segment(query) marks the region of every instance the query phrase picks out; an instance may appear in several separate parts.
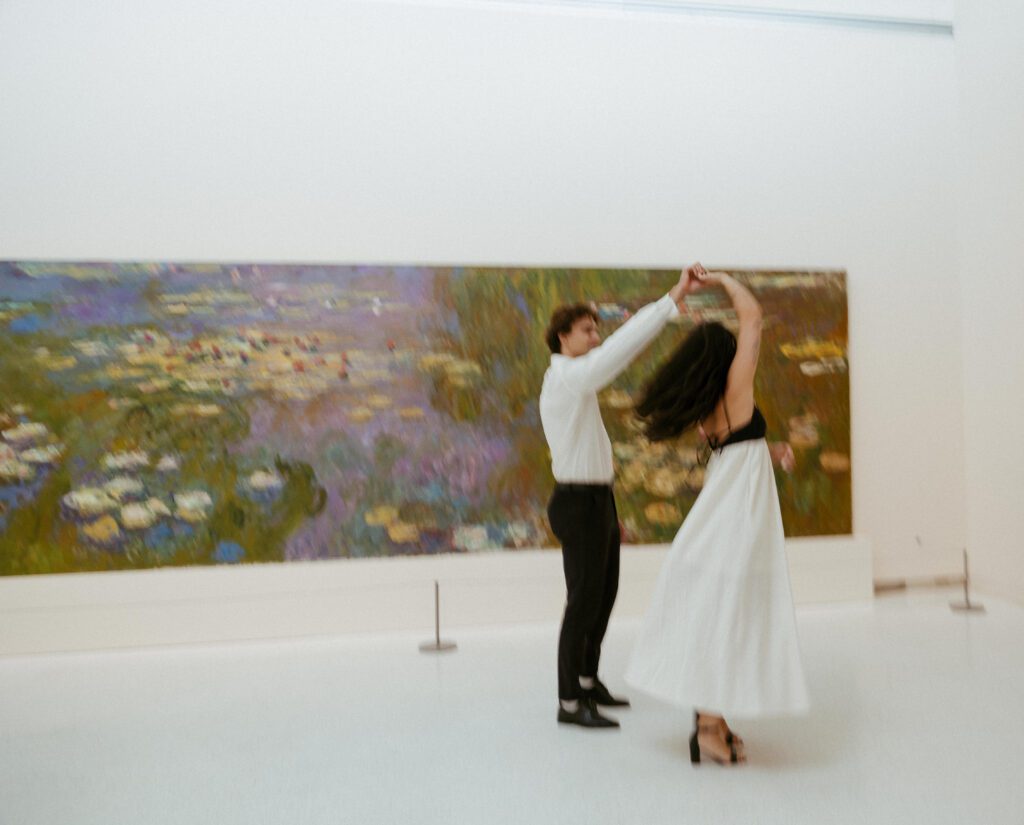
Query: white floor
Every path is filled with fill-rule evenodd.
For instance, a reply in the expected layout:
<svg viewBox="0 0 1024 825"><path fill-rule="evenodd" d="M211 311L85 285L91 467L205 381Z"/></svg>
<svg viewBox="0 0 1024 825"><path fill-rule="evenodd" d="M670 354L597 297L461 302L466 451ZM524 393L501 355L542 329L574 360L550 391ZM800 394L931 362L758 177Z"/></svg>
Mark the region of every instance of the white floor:
<svg viewBox="0 0 1024 825"><path fill-rule="evenodd" d="M750 764L741 768L691 767L686 754L690 715L633 694L634 708L619 714L622 731L597 733L555 724L555 626L533 626L452 632L460 648L452 654L426 655L416 651L422 636L335 639L0 659L0 825L158 825L164 823L361 823L581 823L710 823L858 823L1022 825L1024 816L1024 609L985 597L986 615L957 615L946 606L956 592L926 591L880 598L870 606L803 608L797 611L814 711L805 720L744 723ZM604 679L617 690L635 623L614 621L604 652Z"/></svg>

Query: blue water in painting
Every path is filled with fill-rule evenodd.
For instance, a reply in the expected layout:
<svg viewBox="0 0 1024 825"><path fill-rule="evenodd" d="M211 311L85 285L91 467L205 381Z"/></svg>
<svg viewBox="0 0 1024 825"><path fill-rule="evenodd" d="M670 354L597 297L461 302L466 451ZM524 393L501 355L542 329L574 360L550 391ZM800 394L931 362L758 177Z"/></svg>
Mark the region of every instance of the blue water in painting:
<svg viewBox="0 0 1024 825"><path fill-rule="evenodd" d="M38 332L42 327L42 320L37 314L29 314L15 318L11 321L8 328L13 332L18 333L31 333Z"/></svg>
<svg viewBox="0 0 1024 825"><path fill-rule="evenodd" d="M234 542L230 541L221 541L218 544L213 557L216 562L223 563L236 563L242 560L245 555L245 551L241 546Z"/></svg>

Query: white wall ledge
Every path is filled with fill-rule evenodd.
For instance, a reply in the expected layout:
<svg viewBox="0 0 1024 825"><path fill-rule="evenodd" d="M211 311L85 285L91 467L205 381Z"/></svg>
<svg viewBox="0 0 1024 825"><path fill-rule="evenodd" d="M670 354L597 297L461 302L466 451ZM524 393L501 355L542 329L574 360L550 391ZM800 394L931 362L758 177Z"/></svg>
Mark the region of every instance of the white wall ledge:
<svg viewBox="0 0 1024 825"><path fill-rule="evenodd" d="M433 625L433 581L440 581L443 623L447 628L557 620L565 603L560 552L551 549L475 554L251 565L247 566L170 568L142 571L12 577L0 581L0 655L413 630L420 628L429 636ZM788 540L787 551L795 601L801 604L872 599L873 591L870 543L863 539L846 536ZM616 616L639 616L646 606L667 548L663 546L624 547Z"/></svg>

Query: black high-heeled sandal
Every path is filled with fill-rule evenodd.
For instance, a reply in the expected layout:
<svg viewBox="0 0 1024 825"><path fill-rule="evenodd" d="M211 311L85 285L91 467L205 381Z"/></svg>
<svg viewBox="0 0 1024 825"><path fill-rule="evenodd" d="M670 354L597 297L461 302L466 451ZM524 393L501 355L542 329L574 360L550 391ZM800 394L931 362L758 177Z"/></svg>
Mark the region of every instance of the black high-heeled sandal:
<svg viewBox="0 0 1024 825"><path fill-rule="evenodd" d="M720 729L718 723L711 725L701 725L699 721L699 713L695 711L694 731L689 740L691 764L701 764L701 751L697 735L702 732L719 734ZM709 758L720 764L739 764L739 758L735 742L736 737L732 737L732 741L727 741L730 752L730 757L727 761L713 754L708 754Z"/></svg>
<svg viewBox="0 0 1024 825"><path fill-rule="evenodd" d="M725 726L725 740L727 744L731 745L735 744L740 747L744 747L745 743L743 739L732 731L726 723Z"/></svg>
<svg viewBox="0 0 1024 825"><path fill-rule="evenodd" d="M724 737L726 744L733 745L734 743L741 749L745 744L744 740L738 735L734 733L724 719L720 719L720 727L724 729Z"/></svg>

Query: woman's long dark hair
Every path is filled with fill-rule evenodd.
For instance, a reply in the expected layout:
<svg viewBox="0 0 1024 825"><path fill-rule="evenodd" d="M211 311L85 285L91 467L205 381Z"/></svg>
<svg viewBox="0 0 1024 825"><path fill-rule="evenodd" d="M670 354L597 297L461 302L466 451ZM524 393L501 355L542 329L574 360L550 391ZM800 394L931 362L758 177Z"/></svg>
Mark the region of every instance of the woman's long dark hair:
<svg viewBox="0 0 1024 825"><path fill-rule="evenodd" d="M650 441L661 441L676 438L712 413L725 391L728 372L736 353L736 337L720 323L705 323L694 328L669 358L656 372L644 389L643 396L636 407L636 413L642 422L645 435Z"/></svg>

